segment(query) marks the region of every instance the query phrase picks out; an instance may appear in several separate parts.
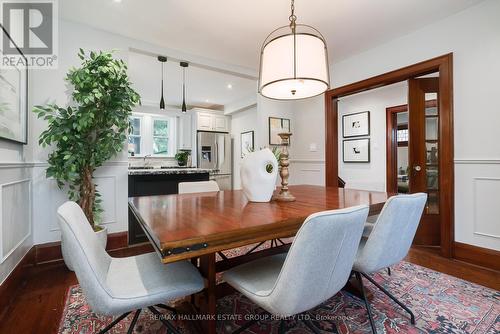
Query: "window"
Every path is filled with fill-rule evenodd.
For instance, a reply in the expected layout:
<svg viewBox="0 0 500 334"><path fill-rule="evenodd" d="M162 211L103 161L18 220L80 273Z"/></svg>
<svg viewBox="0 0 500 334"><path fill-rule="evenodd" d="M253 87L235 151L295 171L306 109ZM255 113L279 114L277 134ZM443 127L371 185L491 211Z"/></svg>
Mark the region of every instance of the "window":
<svg viewBox="0 0 500 334"><path fill-rule="evenodd" d="M169 148L169 120L165 119L153 119L153 155L173 155Z"/></svg>
<svg viewBox="0 0 500 334"><path fill-rule="evenodd" d="M397 132L397 142L408 142L408 128L404 129L398 129Z"/></svg>
<svg viewBox="0 0 500 334"><path fill-rule="evenodd" d="M139 155L141 155L141 125L142 121L141 117L130 117L129 121L130 123L130 130L128 140L128 152L130 156Z"/></svg>
<svg viewBox="0 0 500 334"><path fill-rule="evenodd" d="M162 116L151 114L145 114L136 113L130 119L131 128L128 138L128 148L129 156L138 156L143 157L149 155L161 157L173 157L176 152L176 117Z"/></svg>

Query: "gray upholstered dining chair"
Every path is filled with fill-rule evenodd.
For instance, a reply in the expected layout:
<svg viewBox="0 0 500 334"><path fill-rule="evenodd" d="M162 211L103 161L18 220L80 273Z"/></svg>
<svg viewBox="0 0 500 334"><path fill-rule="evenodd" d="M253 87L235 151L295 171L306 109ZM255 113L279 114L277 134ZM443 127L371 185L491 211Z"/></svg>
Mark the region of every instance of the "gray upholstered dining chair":
<svg viewBox="0 0 500 334"><path fill-rule="evenodd" d="M321 212L309 216L298 231L288 253L263 258L247 263L226 271L223 275L224 280L233 287L265 310L275 316L291 316L305 312L315 307L336 294L346 283L350 275L355 255L360 241L364 223L367 217L368 211L368 206L358 206L346 209ZM240 327L235 333L240 333L258 321L254 320ZM319 332L309 320L302 319L305 325L315 333ZM285 333L285 323L283 319L280 324L280 333Z"/></svg>
<svg viewBox="0 0 500 334"><path fill-rule="evenodd" d="M376 333L376 328L371 313L368 301L364 295L364 290L362 276L367 279L410 314L411 323L415 325L415 318L411 310L398 300L389 292L368 275L382 269L388 268L404 259L410 248L421 218L422 214L427 198L427 194L423 193L417 193L415 194L394 196L388 199L377 220L373 225L370 232L367 237L362 239L354 262L353 269L355 275L362 289L364 298L373 332Z"/></svg>
<svg viewBox="0 0 500 334"><path fill-rule="evenodd" d="M220 191L220 189L216 181L211 180L210 181L206 181L184 182L180 182L178 186L178 190L179 194L193 193L212 192Z"/></svg>
<svg viewBox="0 0 500 334"><path fill-rule="evenodd" d="M132 332L142 309L146 307L161 320L170 332L178 333L174 326L166 320L154 306L176 311L162 303L170 300L187 296L200 291L204 288L204 282L198 271L191 263L184 261L163 265L155 252L126 258L112 258L99 243L82 210L75 202L68 201L58 208L59 223L67 250L66 254L69 256L78 280L89 304L94 312L106 315L119 315L116 319L98 333L105 333L133 311L135 311L128 333Z"/></svg>

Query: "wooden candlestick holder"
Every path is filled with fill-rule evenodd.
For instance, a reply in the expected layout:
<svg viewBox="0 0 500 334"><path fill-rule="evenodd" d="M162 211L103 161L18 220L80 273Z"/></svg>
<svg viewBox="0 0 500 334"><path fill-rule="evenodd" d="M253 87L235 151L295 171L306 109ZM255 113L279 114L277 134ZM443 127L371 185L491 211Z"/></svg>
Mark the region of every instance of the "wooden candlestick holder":
<svg viewBox="0 0 500 334"><path fill-rule="evenodd" d="M288 153L289 140L292 133L278 133L282 141L282 149L279 161L281 182L281 187L280 192L272 198L277 201L287 201L285 202L295 201L295 197L291 194L288 188L289 168L288 170L289 164L289 151Z"/></svg>

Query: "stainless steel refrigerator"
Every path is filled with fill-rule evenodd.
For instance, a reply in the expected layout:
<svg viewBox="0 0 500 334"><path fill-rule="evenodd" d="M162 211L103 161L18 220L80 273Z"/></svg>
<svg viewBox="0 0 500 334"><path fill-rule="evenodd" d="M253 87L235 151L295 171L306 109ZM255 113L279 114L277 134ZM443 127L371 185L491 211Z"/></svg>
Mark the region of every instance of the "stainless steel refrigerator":
<svg viewBox="0 0 500 334"><path fill-rule="evenodd" d="M197 162L198 168L204 168L211 169L210 178L211 179L217 182L221 190L228 190L232 189L232 157L231 138L228 133L206 132L200 130L197 134Z"/></svg>

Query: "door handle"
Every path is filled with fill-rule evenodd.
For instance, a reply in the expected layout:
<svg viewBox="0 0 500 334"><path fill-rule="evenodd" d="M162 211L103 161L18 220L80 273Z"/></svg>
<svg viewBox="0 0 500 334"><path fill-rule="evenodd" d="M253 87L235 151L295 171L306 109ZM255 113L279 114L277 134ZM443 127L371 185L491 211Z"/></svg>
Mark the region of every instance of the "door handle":
<svg viewBox="0 0 500 334"><path fill-rule="evenodd" d="M416 172L420 172L422 168L421 167L420 165L415 165L413 168Z"/></svg>

